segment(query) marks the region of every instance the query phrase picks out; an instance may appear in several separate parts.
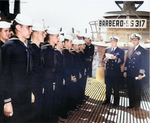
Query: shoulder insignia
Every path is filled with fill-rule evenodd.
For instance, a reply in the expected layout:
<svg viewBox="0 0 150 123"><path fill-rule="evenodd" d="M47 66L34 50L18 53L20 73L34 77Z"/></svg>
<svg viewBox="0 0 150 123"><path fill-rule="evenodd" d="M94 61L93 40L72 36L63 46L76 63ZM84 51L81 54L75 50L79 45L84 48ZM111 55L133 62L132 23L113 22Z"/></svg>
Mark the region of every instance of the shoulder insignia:
<svg viewBox="0 0 150 123"><path fill-rule="evenodd" d="M139 51L136 52L137 55L141 55L141 52Z"/></svg>

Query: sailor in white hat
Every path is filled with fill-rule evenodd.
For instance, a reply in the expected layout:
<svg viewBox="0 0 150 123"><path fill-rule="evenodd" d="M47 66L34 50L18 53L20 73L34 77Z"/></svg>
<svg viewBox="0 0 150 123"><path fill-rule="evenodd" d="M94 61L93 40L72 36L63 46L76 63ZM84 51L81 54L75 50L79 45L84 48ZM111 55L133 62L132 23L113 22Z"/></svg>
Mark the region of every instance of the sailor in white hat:
<svg viewBox="0 0 150 123"><path fill-rule="evenodd" d="M55 98L53 96L57 87L55 80L56 64L56 60L54 56L54 49L57 44L59 40L59 33L60 33L59 29L53 27L49 27L47 30L47 34L44 41L45 42L43 46L41 48L41 53L44 69L43 68L44 76L44 80L45 80L43 84L44 91L43 98L43 113L42 111L43 117L42 116L43 122L49 122L50 120L49 116L50 117L57 118L57 116L55 112L55 110L52 110L54 107L55 106L53 102Z"/></svg>
<svg viewBox="0 0 150 123"><path fill-rule="evenodd" d="M79 51L79 40L77 39L73 39L72 44L72 50L70 51L72 55L72 65L73 63L72 67L73 71L72 72L72 82L73 82L71 86L70 87L72 91L72 93L70 93L70 97L72 97L72 101L71 99L70 102L71 108L77 110L79 107L76 105L79 103L80 97L80 92L81 88L79 91L80 81L81 77L82 78L80 71L80 66Z"/></svg>
<svg viewBox="0 0 150 123"><path fill-rule="evenodd" d="M10 35L10 23L9 23L5 21L0 21L0 55L1 53L1 49L3 44L9 39ZM1 85L0 83L0 121L2 121L3 117L3 107L4 103L3 98L3 91L2 91L4 87L3 86L2 84L1 86L2 82L0 80ZM0 58L0 64L1 62L1 56ZM0 72L1 70L1 64L0 66ZM1 80L1 76L0 74L0 78ZM1 75L1 71L0 73Z"/></svg>
<svg viewBox="0 0 150 123"><path fill-rule="evenodd" d="M58 37L60 38L56 46L55 47L54 53L56 61L57 61L56 64L56 68L55 81L56 85L55 83L55 89L56 89L54 94L55 100L54 98L54 103L55 103L53 107L54 111L54 112L56 115L56 116L60 115L59 116L63 117L63 116L68 114L65 112L66 102L64 102L68 100L67 99L65 95L65 90L66 92L65 87L66 86L65 83L64 76L63 57L62 50L64 46L64 37L65 36L61 35Z"/></svg>
<svg viewBox="0 0 150 123"><path fill-rule="evenodd" d="M0 21L0 46L1 46L9 39L10 35L10 29L11 23L9 23L5 21Z"/></svg>
<svg viewBox="0 0 150 123"><path fill-rule="evenodd" d="M70 78L72 77L73 79L72 74L72 69L73 71L72 66L73 65L72 58L72 53L71 55L70 50L72 47L72 43L73 37L71 35L67 34L65 34L64 37L64 47L62 51L63 56L65 57L63 57L64 61L63 59L64 63L63 61L64 67L65 83L66 90L64 94L64 97L66 97L67 102L66 102L64 110L65 113L64 118L67 118L68 117L67 113L70 109L70 100L71 96L70 98L70 93L72 93L70 88L70 84L72 81Z"/></svg>
<svg viewBox="0 0 150 123"><path fill-rule="evenodd" d="M35 100L32 102L34 107L35 107L34 113L36 114L33 120L35 121L33 122L39 122L41 121L41 117L38 116L41 116L42 102L42 93L43 85L42 87L43 79L42 73L43 75L42 69L43 69L41 61L41 53L40 44L43 43L44 43L44 39L46 35L45 29L43 25L40 23L34 23L32 29L33 31L31 35L31 41L32 53L33 63L32 67L32 71L34 74L32 75L33 81L32 94L33 92L32 96L34 96Z"/></svg>
<svg viewBox="0 0 150 123"><path fill-rule="evenodd" d="M85 50L84 50L87 63L86 66L87 64L87 75L90 77L92 77L92 66L94 51L94 46L91 42L90 36L91 35L85 34L83 38L83 39L85 42L86 46Z"/></svg>
<svg viewBox="0 0 150 123"><path fill-rule="evenodd" d="M44 43L44 39L46 36L46 31L44 27L41 23L34 23L32 29L33 33L32 31L31 39L32 43L35 43L39 48L40 43Z"/></svg>
<svg viewBox="0 0 150 123"><path fill-rule="evenodd" d="M56 47L54 46L58 43L59 39L59 35L60 33L59 29L53 27L49 27L47 30L47 34L45 39L45 43L47 43L47 42L51 44L52 47Z"/></svg>
<svg viewBox="0 0 150 123"><path fill-rule="evenodd" d="M145 64L146 54L146 50L142 47L140 46L139 41L140 41L142 37L138 34L137 33L133 33L131 36L132 44L133 42L133 47L128 50L127 54L127 58L126 62L125 67L124 77L127 77L127 85L129 92L129 107L127 108L131 108L135 107L138 110L140 107L141 95L141 80L145 75L145 68L148 66L145 66L146 62Z"/></svg>
<svg viewBox="0 0 150 123"><path fill-rule="evenodd" d="M79 40L79 45L80 51L84 52L86 46L84 41L83 40Z"/></svg>
<svg viewBox="0 0 150 123"><path fill-rule="evenodd" d="M85 102L84 98L85 100L85 89L87 77L86 72L86 65L85 67L86 61L84 52L85 46L85 44L83 40L81 40L75 39L77 40L73 40L73 50L75 51L73 55L74 71L77 73L75 73L77 80L77 85L78 91L76 90L74 91L78 93L75 95L77 95L75 99L77 100L77 103L81 104L84 100ZM76 108L78 108L77 106Z"/></svg>
<svg viewBox="0 0 150 123"><path fill-rule="evenodd" d="M62 53L62 50L64 46L64 36L63 35L59 35L59 40L56 46L54 47Z"/></svg>
<svg viewBox="0 0 150 123"><path fill-rule="evenodd" d="M26 112L31 105L31 97L30 99L31 91L30 92L32 83L30 74L32 66L31 62L31 53L29 47L28 40L26 40L30 37L32 30L31 28L32 24L32 20L31 18L27 16L22 14L18 14L13 22L12 26L12 31L14 32L15 36L11 37L2 47L2 63L6 64L2 64L5 71L3 74L3 78L8 78L3 80L5 84L6 90L5 88L6 94L4 100L5 105L4 106L4 112L5 116L10 117L9 120L11 122L26 122L28 117ZM13 109L15 114L14 116L13 114ZM13 100L13 104L11 103ZM7 117L6 120L7 122Z"/></svg>
<svg viewBox="0 0 150 123"><path fill-rule="evenodd" d="M87 77L86 62L85 54L84 51L86 46L84 41L83 40L79 40L79 48L80 52L79 52L80 66L80 72L82 77L80 81L80 87L79 85L80 89L80 99L79 103L85 102L86 101L85 98L85 92Z"/></svg>

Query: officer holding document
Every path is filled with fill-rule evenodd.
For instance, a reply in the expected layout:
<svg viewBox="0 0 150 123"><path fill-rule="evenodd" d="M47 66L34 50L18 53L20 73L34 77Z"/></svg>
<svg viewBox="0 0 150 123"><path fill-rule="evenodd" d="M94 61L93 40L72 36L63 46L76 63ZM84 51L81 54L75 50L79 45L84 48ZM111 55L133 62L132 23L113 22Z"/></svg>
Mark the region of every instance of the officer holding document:
<svg viewBox="0 0 150 123"><path fill-rule="evenodd" d="M146 56L145 58L146 52L146 50L142 47L139 45L139 41L140 41L142 37L138 34L135 33L131 35L132 43L133 43L133 47L128 50L126 64L125 63L124 77L127 77L127 87L129 91L129 106L126 108L131 108L135 107L136 111L137 110L140 108L141 92L141 80L145 75L145 67L144 69L145 62Z"/></svg>
<svg viewBox="0 0 150 123"><path fill-rule="evenodd" d="M111 36L110 39L111 43L111 47L107 49L106 50L105 57L103 61L106 63L105 76L106 92L106 99L103 104L103 105L105 104L109 104L110 102L110 98L112 91L112 87L114 91L114 106L119 106L119 86L121 74L121 66L124 62L124 51L118 47L117 48L117 43L119 39L119 38L115 36Z"/></svg>

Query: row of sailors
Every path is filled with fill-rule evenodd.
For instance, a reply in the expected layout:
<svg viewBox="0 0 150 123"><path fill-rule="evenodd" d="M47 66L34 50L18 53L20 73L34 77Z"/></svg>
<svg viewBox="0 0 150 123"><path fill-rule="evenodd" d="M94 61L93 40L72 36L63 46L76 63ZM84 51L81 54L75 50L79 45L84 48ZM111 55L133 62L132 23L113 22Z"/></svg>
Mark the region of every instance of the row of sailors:
<svg viewBox="0 0 150 123"><path fill-rule="evenodd" d="M1 122L29 122L47 122L58 119L58 115L67 119L69 110L74 110L79 107L76 105L83 103L85 96L85 90L87 75L87 66L88 60L86 60L89 56L87 57L85 56L86 52L86 46L84 41L75 39L74 41L72 35L59 35L60 31L55 28L47 28L47 35L45 32L45 28L40 24L34 24L32 28L32 19L27 16L22 14L18 14L12 24L11 28L15 35L8 39L5 44L1 44L1 64L0 91L1 97L0 109L1 116L0 118ZM10 26L7 22L0 22L0 28L9 28ZM35 99L32 103L31 96L35 97ZM4 113L5 117L3 117L2 112L4 106ZM89 43L87 47L92 47ZM40 48L41 41L43 42ZM2 37L1 35L1 40L3 40ZM84 37L88 40L89 38ZM31 41L28 40L30 37Z"/></svg>

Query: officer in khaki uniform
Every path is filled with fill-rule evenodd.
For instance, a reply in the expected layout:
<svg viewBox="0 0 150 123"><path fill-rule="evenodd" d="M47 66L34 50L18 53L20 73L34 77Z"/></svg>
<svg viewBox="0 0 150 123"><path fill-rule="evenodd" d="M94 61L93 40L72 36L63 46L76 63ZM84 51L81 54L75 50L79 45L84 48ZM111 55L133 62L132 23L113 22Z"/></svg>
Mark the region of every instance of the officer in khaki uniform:
<svg viewBox="0 0 150 123"><path fill-rule="evenodd" d="M134 46L128 50L126 64L125 63L124 77L127 77L127 87L129 91L129 104L128 108L132 108L134 107L138 110L140 108L141 92L141 80L145 75L145 68L144 68L146 56L146 50L142 47L139 45L139 41L140 41L142 37L138 34L135 33L131 35L132 42Z"/></svg>
<svg viewBox="0 0 150 123"><path fill-rule="evenodd" d="M105 56L104 61L106 64L105 76L106 90L106 99L104 103L102 104L106 104L110 103L110 98L112 91L112 87L114 91L114 106L119 106L119 89L121 74L122 74L121 71L121 66L124 62L124 51L118 47L117 48L117 43L119 39L119 38L115 36L111 36L110 38L111 44L111 48L106 49L106 53ZM110 56L110 57L108 56L109 54Z"/></svg>

